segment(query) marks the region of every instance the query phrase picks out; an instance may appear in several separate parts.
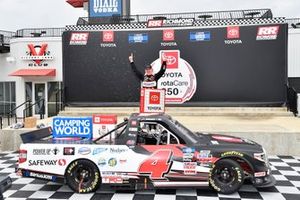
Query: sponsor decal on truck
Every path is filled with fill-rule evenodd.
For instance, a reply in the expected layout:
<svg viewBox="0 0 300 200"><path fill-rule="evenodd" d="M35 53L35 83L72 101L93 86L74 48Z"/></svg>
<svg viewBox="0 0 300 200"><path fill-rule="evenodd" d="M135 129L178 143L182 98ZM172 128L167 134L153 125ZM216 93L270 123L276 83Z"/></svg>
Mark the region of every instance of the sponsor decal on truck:
<svg viewBox="0 0 300 200"><path fill-rule="evenodd" d="M91 138L92 138L92 133L93 127L92 119L91 117L73 118L59 117L55 117L53 120L53 137L55 138L72 137Z"/></svg>

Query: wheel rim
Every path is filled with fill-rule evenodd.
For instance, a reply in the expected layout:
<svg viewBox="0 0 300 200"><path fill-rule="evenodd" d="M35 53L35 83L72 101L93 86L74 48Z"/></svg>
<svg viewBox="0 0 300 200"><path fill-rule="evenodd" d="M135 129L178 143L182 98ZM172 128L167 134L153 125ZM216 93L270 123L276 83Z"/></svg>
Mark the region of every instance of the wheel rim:
<svg viewBox="0 0 300 200"><path fill-rule="evenodd" d="M78 184L82 184L85 185L91 182L92 181L91 176L92 178L92 169L88 167L82 166L80 166L75 170L74 174L75 180Z"/></svg>
<svg viewBox="0 0 300 200"><path fill-rule="evenodd" d="M216 176L215 176L217 180L219 183L229 185L233 183L235 179L234 172L235 171L231 168L225 167L222 168L217 170L216 172Z"/></svg>

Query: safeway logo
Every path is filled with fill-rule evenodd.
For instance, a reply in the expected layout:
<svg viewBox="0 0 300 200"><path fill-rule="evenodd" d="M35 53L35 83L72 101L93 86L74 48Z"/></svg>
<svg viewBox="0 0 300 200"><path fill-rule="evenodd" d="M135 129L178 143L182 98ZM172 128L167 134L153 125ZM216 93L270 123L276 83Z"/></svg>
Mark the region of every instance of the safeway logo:
<svg viewBox="0 0 300 200"><path fill-rule="evenodd" d="M103 31L103 42L114 42L114 32L112 31Z"/></svg>
<svg viewBox="0 0 300 200"><path fill-rule="evenodd" d="M72 33L70 40L70 45L86 45L88 40L89 34L90 33Z"/></svg>
<svg viewBox="0 0 300 200"><path fill-rule="evenodd" d="M160 93L158 92L150 92L150 99L149 103L152 104L160 104Z"/></svg>
<svg viewBox="0 0 300 200"><path fill-rule="evenodd" d="M266 27L260 27L258 28L257 37L256 39L259 40L276 40L279 32L279 26L268 26Z"/></svg>
<svg viewBox="0 0 300 200"><path fill-rule="evenodd" d="M148 20L147 27L149 28L158 27L162 27L163 25L163 20Z"/></svg>
<svg viewBox="0 0 300 200"><path fill-rule="evenodd" d="M163 30L163 41L174 41L175 39L175 34L173 29L168 29L170 30Z"/></svg>
<svg viewBox="0 0 300 200"><path fill-rule="evenodd" d="M229 26L231 27L227 27L227 39L239 39L240 37L240 27L238 26Z"/></svg>
<svg viewBox="0 0 300 200"><path fill-rule="evenodd" d="M61 166L65 166L66 164L66 160L64 159L59 159L58 161L58 165Z"/></svg>

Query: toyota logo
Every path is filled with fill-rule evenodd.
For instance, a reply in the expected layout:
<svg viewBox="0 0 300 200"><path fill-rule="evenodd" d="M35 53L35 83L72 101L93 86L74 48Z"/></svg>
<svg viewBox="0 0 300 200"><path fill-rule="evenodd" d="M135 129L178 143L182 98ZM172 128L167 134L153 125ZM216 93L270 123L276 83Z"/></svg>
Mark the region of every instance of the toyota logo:
<svg viewBox="0 0 300 200"><path fill-rule="evenodd" d="M167 65L171 65L175 64L177 60L176 61L176 57L172 56L166 56L167 64Z"/></svg>
<svg viewBox="0 0 300 200"><path fill-rule="evenodd" d="M169 39L173 38L174 34L172 33L174 32L169 31L165 32L164 37L165 35L165 38Z"/></svg>
<svg viewBox="0 0 300 200"><path fill-rule="evenodd" d="M229 35L234 36L238 35L238 30L236 29L233 29L229 30L228 34L229 32Z"/></svg>
<svg viewBox="0 0 300 200"><path fill-rule="evenodd" d="M110 33L105 33L104 35L104 39L107 40L111 40L113 37L114 36Z"/></svg>
<svg viewBox="0 0 300 200"><path fill-rule="evenodd" d="M158 95L152 95L151 98L152 101L157 102L159 99Z"/></svg>

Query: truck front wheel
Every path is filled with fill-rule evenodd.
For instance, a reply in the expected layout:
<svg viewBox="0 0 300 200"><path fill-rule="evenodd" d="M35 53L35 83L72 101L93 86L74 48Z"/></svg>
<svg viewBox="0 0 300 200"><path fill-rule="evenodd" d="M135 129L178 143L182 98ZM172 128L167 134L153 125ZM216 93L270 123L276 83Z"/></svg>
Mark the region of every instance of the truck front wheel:
<svg viewBox="0 0 300 200"><path fill-rule="evenodd" d="M242 169L238 163L236 161L228 159L223 159L214 164L214 165L211 170L209 180L210 185L214 188L213 189L220 193L226 194L230 194L235 192L239 190L239 189L242 185L244 180L244 173Z"/></svg>
<svg viewBox="0 0 300 200"><path fill-rule="evenodd" d="M101 183L100 173L97 166L92 162L88 160L76 160L69 165L66 170L65 176L66 178L66 182L70 188L74 191L78 193L88 193L93 192L97 190Z"/></svg>

